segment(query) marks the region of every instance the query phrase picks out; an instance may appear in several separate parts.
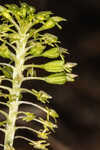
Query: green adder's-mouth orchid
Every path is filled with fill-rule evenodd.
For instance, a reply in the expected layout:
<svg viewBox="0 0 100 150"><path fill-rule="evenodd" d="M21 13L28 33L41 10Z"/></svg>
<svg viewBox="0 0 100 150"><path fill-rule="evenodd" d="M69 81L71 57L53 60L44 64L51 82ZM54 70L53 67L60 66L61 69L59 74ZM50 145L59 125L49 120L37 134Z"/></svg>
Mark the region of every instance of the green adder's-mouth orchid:
<svg viewBox="0 0 100 150"><path fill-rule="evenodd" d="M52 109L47 107L46 104L53 97L41 90L31 89L25 88L23 82L27 82L27 80L41 80L47 83L52 84L63 84L67 82L74 82L76 75L72 73L72 69L77 63L65 62L64 55L69 53L68 51L60 46L60 42L58 39L58 37L50 33L44 33L48 31L47 30L57 26L60 30L61 28L60 22L67 20L58 16L54 16L51 11L44 11L36 13L36 9L33 7L25 3L21 3L20 6L13 4L7 4L4 6L0 6L0 60L1 58L0 65L0 105L3 105L8 108L8 112L1 107L0 114L5 119L0 121L0 132L4 132L4 142L0 145L6 150L15 150L14 145L14 141L18 138L25 140L32 146L37 149L46 150L48 149L49 144L47 141L48 137L55 128L57 128L57 119L59 116L56 111ZM42 117L36 114L31 112L27 112L19 110L20 105L26 105L30 106L34 108L34 107L44 112L44 116ZM35 139L30 139L24 136L14 134L20 129L28 130L37 136ZM31 123L37 122L40 128L39 130L33 126L32 128L27 126L18 126L15 122L19 119L25 122L33 122ZM24 98L23 93L28 93L37 99L37 103L31 102L25 99ZM43 76L41 73L37 75L37 70L43 70L49 74ZM46 59L46 62L39 64L34 61L35 57L37 60Z"/></svg>

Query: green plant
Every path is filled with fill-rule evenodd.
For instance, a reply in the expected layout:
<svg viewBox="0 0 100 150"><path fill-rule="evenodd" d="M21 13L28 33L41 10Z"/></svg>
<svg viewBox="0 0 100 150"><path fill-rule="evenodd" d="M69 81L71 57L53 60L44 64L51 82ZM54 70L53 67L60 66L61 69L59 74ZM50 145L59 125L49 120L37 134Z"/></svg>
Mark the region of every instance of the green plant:
<svg viewBox="0 0 100 150"><path fill-rule="evenodd" d="M27 82L27 80L41 80L51 84L63 84L69 81L74 81L76 75L72 74L72 68L77 64L68 62L66 64L64 58L64 53L68 53L66 49L59 47L59 43L57 36L50 33L45 33L45 30L50 29L57 26L61 29L59 22L66 20L61 17L56 16L52 16L52 11L43 11L35 14L35 8L30 6L23 2L20 7L14 4L7 5L3 6L0 6L0 56L4 59L0 63L0 96L2 99L0 102L0 104L8 107L8 113L3 110L0 110L0 113L4 116L4 120L0 122L0 129L5 135L4 141L4 145L0 143L0 146L4 146L4 150L14 150L13 143L16 138L21 138L29 142L30 145L37 149L46 150L49 143L47 143L48 135L57 127L56 122L56 118L58 118L58 115L55 110L49 108L45 106L49 99L53 98L43 91L38 91L34 89L28 89L22 86L23 82ZM19 106L24 104L29 105L35 107L39 109L45 113L45 118L42 118L31 112L19 111ZM37 122L41 124L41 129L37 130L26 126L16 126L16 120L21 119L27 122L33 121ZM25 129L30 131L37 135L38 140L33 140L26 137L20 136L15 136L15 132L19 129ZM35 103L23 100L23 93L30 93L31 95L36 96L37 100L40 101L40 105ZM43 64L37 64L33 63L35 58L41 59L41 57L48 58L50 61ZM37 75L37 69L42 69L46 71L51 73L51 74L41 77ZM31 64L30 62L31 58L33 60Z"/></svg>

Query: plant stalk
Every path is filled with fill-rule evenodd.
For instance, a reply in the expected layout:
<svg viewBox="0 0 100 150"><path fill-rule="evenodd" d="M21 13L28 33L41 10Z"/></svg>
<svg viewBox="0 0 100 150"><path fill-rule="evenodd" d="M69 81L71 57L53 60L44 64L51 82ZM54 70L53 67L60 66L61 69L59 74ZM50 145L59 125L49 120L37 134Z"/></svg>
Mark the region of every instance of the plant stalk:
<svg viewBox="0 0 100 150"><path fill-rule="evenodd" d="M9 112L7 124L5 132L5 133L4 150L8 150L8 147L13 148L14 139L15 135L16 125L16 121L18 112L19 104L20 93L19 89L21 86L21 84L23 76L23 69L25 52L26 40L25 35L23 36L20 35L20 37L22 37L19 42L16 49L15 66L13 72L12 89L10 93L10 97L11 97L9 101Z"/></svg>

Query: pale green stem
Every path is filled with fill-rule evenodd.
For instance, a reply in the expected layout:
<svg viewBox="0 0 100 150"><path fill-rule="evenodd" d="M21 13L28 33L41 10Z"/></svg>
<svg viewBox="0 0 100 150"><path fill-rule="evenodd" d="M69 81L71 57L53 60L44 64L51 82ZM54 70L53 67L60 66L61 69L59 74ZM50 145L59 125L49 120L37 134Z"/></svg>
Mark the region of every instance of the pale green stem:
<svg viewBox="0 0 100 150"><path fill-rule="evenodd" d="M39 65L32 64L28 65L24 65L24 70L28 68L33 68L31 67L36 68L42 68L42 65Z"/></svg>
<svg viewBox="0 0 100 150"><path fill-rule="evenodd" d="M10 92L11 90L11 88L3 86L4 85L0 85L0 88L6 90Z"/></svg>
<svg viewBox="0 0 100 150"><path fill-rule="evenodd" d="M6 78L4 77L2 80L10 81L12 84L12 79Z"/></svg>
<svg viewBox="0 0 100 150"><path fill-rule="evenodd" d="M41 77L24 77L22 81L23 82L27 81L28 80L40 80L45 81L45 78Z"/></svg>
<svg viewBox="0 0 100 150"><path fill-rule="evenodd" d="M29 142L34 142L32 140L23 136L15 136L15 139L19 139L17 138L23 139Z"/></svg>
<svg viewBox="0 0 100 150"><path fill-rule="evenodd" d="M14 69L14 66L11 65L6 63L0 63L0 65L5 66L7 66L13 69Z"/></svg>
<svg viewBox="0 0 100 150"><path fill-rule="evenodd" d="M23 93L25 92L26 94L26 92L31 94L34 95L34 94L31 90L23 88L20 88L20 92Z"/></svg>
<svg viewBox="0 0 100 150"><path fill-rule="evenodd" d="M6 44L8 44L12 49L13 47L13 51L14 49L16 53L16 47L8 42L6 40Z"/></svg>
<svg viewBox="0 0 100 150"><path fill-rule="evenodd" d="M25 101L20 101L20 104L24 104L28 105L33 106L40 109L41 110L47 113L49 112L44 108L39 105L36 104L31 102Z"/></svg>
<svg viewBox="0 0 100 150"><path fill-rule="evenodd" d="M26 126L19 126L15 128L17 129L15 130L22 129L29 130L30 131L38 134L40 132L36 130Z"/></svg>
<svg viewBox="0 0 100 150"><path fill-rule="evenodd" d="M10 21L12 22L18 31L20 31L20 29L16 22L14 20Z"/></svg>
<svg viewBox="0 0 100 150"><path fill-rule="evenodd" d="M4 115L6 118L7 119L8 118L8 114L2 110L0 110L0 113Z"/></svg>
<svg viewBox="0 0 100 150"><path fill-rule="evenodd" d="M4 147L4 145L2 144L0 144L0 147Z"/></svg>
<svg viewBox="0 0 100 150"><path fill-rule="evenodd" d="M9 65L12 69L13 67L13 76L12 89L10 91L11 101L9 101L9 113L7 123L5 134L4 149L4 150L8 150L7 147L7 145L11 147L13 147L13 144L15 135L16 127L15 129L16 124L17 114L19 106L19 100L20 94L20 90L19 90L21 86L22 78L23 74L22 76L24 61L24 57L26 42L27 42L26 35L20 35L21 39L20 40L18 44L17 42L17 47L15 59L15 66ZM2 65L4 65L3 62Z"/></svg>
<svg viewBox="0 0 100 150"><path fill-rule="evenodd" d="M18 105L16 101L12 101L14 102L10 103L9 108L9 114L6 128L5 133L4 149L5 150L7 150L7 145L11 146L12 147L13 146L15 131L15 127L16 117L16 113L18 110Z"/></svg>
<svg viewBox="0 0 100 150"><path fill-rule="evenodd" d="M4 102L0 102L1 105L4 105L9 107L9 104L8 104Z"/></svg>
<svg viewBox="0 0 100 150"><path fill-rule="evenodd" d="M30 50L33 46L30 46L26 48L26 52ZM27 52L26 55L27 57Z"/></svg>
<svg viewBox="0 0 100 150"><path fill-rule="evenodd" d="M25 59L25 61L27 61L35 57L39 57L37 56L27 56Z"/></svg>
<svg viewBox="0 0 100 150"><path fill-rule="evenodd" d="M5 133L5 129L0 128L0 131L4 133Z"/></svg>

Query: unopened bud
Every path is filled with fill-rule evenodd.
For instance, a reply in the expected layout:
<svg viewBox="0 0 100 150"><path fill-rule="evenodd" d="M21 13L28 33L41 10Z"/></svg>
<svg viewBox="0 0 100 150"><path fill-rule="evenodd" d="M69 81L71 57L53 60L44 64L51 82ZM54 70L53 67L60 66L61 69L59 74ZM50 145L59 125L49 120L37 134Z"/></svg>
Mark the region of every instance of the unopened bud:
<svg viewBox="0 0 100 150"><path fill-rule="evenodd" d="M66 77L66 73L63 72L61 73L52 74L44 78L45 81L50 84L63 84L67 81Z"/></svg>
<svg viewBox="0 0 100 150"><path fill-rule="evenodd" d="M42 53L45 48L45 46L38 42L37 43L33 43L33 47L31 48L30 53L35 56L38 56Z"/></svg>
<svg viewBox="0 0 100 150"><path fill-rule="evenodd" d="M54 60L56 61L52 61L47 63L43 65L42 64L42 68L49 72L60 72L64 71L64 62L61 60Z"/></svg>
<svg viewBox="0 0 100 150"><path fill-rule="evenodd" d="M59 48L55 47L56 48L52 48L48 50L41 54L43 55L40 56L51 58L56 58L60 56Z"/></svg>
<svg viewBox="0 0 100 150"><path fill-rule="evenodd" d="M58 37L52 34L48 33L47 33L43 35L41 39L42 40L46 43L44 44L52 45L54 43L58 43Z"/></svg>
<svg viewBox="0 0 100 150"><path fill-rule="evenodd" d="M0 56L4 58L9 58L10 60L11 56L11 53L6 45L2 44L0 47Z"/></svg>
<svg viewBox="0 0 100 150"><path fill-rule="evenodd" d="M65 21L65 19L61 17L55 16L53 17L51 17L41 28L41 30L51 29L52 28L56 25L57 25L58 22Z"/></svg>
<svg viewBox="0 0 100 150"><path fill-rule="evenodd" d="M48 19L52 13L51 11L43 11L38 13L37 12L36 19L38 19L40 22Z"/></svg>

